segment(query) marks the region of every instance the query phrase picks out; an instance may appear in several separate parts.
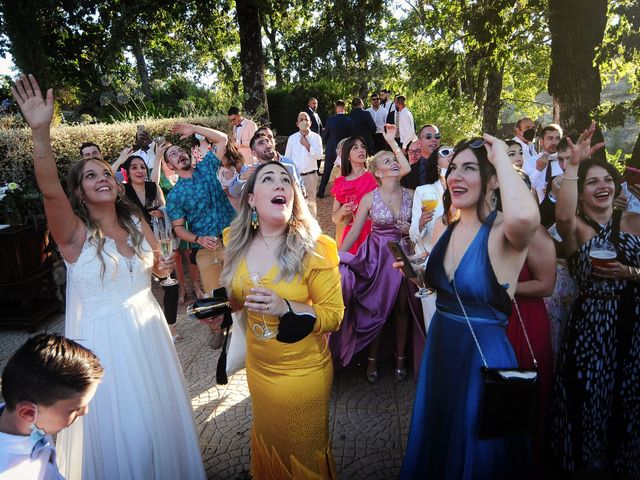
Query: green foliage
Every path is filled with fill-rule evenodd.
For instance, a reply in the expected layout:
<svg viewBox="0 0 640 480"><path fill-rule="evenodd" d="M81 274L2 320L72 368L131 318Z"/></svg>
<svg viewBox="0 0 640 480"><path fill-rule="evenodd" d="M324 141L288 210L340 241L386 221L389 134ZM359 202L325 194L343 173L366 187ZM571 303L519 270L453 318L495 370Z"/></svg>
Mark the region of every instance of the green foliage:
<svg viewBox="0 0 640 480"><path fill-rule="evenodd" d="M318 114L324 120L334 113L334 102L341 98L348 104L354 94L349 92L348 88L341 82L325 80L320 80L293 87L288 87L280 89L271 89L267 91L271 124L272 128L280 135L289 135L297 131L295 124L299 112L306 108L310 97L318 98Z"/></svg>
<svg viewBox="0 0 640 480"><path fill-rule="evenodd" d="M109 124L62 126L51 129L52 144L61 177L63 180L71 164L80 159L79 147L83 142L90 141L99 145L104 157L111 161L115 160L123 148L133 146L137 125L143 123L152 137L163 135L170 141L182 145L186 148L190 147L186 141L180 141L177 135L171 134L171 127L177 122L185 122L208 126L223 131L228 131L229 122L226 117L204 117L149 119L138 119L134 122ZM0 183L16 182L27 191L36 188L31 153L31 130L26 128L20 129L0 129Z"/></svg>
<svg viewBox="0 0 640 480"><path fill-rule="evenodd" d="M25 189L15 182L9 182L0 187L0 224L11 225L27 225L31 224L37 226L38 222L44 219L44 210L41 193L32 187Z"/></svg>
<svg viewBox="0 0 640 480"><path fill-rule="evenodd" d="M452 98L445 92L439 92L434 88L427 90L421 90L407 93L408 108L412 112L417 131L423 124L433 124L438 126L443 136L442 144L455 145L458 141L479 135L481 131L482 119L475 111L474 105L470 102L460 98Z"/></svg>

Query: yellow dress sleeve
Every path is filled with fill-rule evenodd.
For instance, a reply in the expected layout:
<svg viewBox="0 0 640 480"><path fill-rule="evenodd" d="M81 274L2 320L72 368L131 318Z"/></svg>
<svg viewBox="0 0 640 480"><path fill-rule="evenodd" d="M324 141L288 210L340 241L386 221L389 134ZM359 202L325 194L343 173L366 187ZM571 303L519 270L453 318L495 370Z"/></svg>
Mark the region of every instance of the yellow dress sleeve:
<svg viewBox="0 0 640 480"><path fill-rule="evenodd" d="M222 241L224 246L226 246L231 232L231 228L229 227L227 227L223 229L222 236Z"/></svg>
<svg viewBox="0 0 640 480"><path fill-rule="evenodd" d="M316 314L316 321L313 332L318 333L330 332L338 330L343 317L344 307L341 285L341 276L338 268L339 258L335 241L326 235L322 235L318 238L314 255L309 256L305 270L305 283L307 284L311 302Z"/></svg>

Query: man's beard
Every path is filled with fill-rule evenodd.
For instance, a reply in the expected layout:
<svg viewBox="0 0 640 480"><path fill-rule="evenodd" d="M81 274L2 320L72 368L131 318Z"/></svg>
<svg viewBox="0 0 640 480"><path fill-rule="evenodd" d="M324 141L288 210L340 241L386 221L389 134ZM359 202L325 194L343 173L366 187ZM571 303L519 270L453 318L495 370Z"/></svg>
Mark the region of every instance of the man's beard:
<svg viewBox="0 0 640 480"><path fill-rule="evenodd" d="M191 163L189 162L188 162L180 169L183 171L189 171L192 167Z"/></svg>
<svg viewBox="0 0 640 480"><path fill-rule="evenodd" d="M271 153L269 154L265 152L262 155L260 159L261 160L264 162L266 162L273 161L275 158L275 151L271 151Z"/></svg>

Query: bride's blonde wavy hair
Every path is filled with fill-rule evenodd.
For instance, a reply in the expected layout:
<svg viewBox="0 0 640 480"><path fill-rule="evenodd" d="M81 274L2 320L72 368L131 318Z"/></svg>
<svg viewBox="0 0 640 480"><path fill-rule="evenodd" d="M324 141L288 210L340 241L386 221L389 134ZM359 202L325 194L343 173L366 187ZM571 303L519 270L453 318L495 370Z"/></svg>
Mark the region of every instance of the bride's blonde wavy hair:
<svg viewBox="0 0 640 480"><path fill-rule="evenodd" d="M81 159L73 165L67 174L67 187L69 199L74 212L83 222L87 228L89 235L89 242L96 247L98 259L101 263L101 278L103 278L106 266L103 255L105 237L91 216L83 201L84 192L82 186L82 179L87 162L92 161L102 164L108 170L115 181L120 199L115 203L118 222L130 235L135 255L142 259L143 255L142 243L144 240L144 236L133 217L137 218L140 222L144 221L144 216L138 207L127 199L122 184L115 179L109 163L104 160L96 158ZM117 263L117 259L108 253L107 255Z"/></svg>
<svg viewBox="0 0 640 480"><path fill-rule="evenodd" d="M303 273L304 257L308 254L315 254L314 249L321 230L317 221L311 214L303 196L287 168L279 162L268 162L259 166L246 183L241 196L240 207L235 218L230 225L230 230L225 248L224 264L221 276L222 283L225 287L230 288L233 277L241 262L245 257L253 239L257 234L258 230L251 227L251 216L252 210L248 202L248 195L253 193L257 177L260 171L268 165L276 165L282 168L287 174L293 188L293 203L291 217L289 221L286 241L282 243L277 253L279 272L275 280L292 281L296 275Z"/></svg>

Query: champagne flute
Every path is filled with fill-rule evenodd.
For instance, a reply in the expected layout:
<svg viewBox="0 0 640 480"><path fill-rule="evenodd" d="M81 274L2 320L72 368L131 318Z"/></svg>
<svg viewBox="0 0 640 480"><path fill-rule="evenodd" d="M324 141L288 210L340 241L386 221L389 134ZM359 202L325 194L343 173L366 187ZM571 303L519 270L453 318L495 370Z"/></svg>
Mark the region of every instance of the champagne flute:
<svg viewBox="0 0 640 480"><path fill-rule="evenodd" d="M406 220L404 213L402 209L402 204L400 210L397 214L395 212L393 213L395 226L399 231L402 235L408 233L410 225Z"/></svg>
<svg viewBox="0 0 640 480"><path fill-rule="evenodd" d="M173 257L173 239L172 228L166 217L153 217L153 228L154 234L159 244L161 257L164 261L171 261ZM178 280L168 277L160 283L163 286L170 286L178 284Z"/></svg>
<svg viewBox="0 0 640 480"><path fill-rule="evenodd" d="M404 236L399 243L402 250L405 254L411 265L417 274L416 281L418 284L419 290L414 294L418 298L424 298L435 292L431 289L427 288L424 282L424 274L426 269L426 265L429 254L423 246L415 242L408 236Z"/></svg>
<svg viewBox="0 0 640 480"><path fill-rule="evenodd" d="M219 260L219 256L218 254L220 246L220 239L216 237L214 241L215 241L215 243L213 249L214 258L212 264L218 264L223 263Z"/></svg>
<svg viewBox="0 0 640 480"><path fill-rule="evenodd" d="M261 323L255 323L250 327L256 337L261 340L268 340L275 337L278 333L277 329L273 329L269 328L263 314L260 312ZM243 299L246 303L247 296L251 294L251 288L258 286L263 286L264 283L261 274L257 272L251 272L242 278Z"/></svg>

